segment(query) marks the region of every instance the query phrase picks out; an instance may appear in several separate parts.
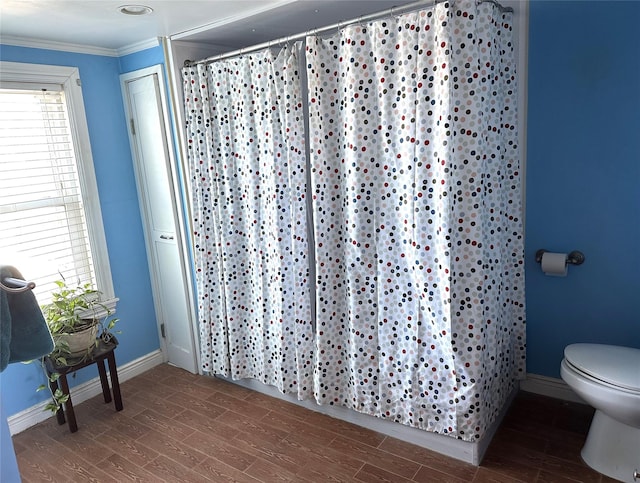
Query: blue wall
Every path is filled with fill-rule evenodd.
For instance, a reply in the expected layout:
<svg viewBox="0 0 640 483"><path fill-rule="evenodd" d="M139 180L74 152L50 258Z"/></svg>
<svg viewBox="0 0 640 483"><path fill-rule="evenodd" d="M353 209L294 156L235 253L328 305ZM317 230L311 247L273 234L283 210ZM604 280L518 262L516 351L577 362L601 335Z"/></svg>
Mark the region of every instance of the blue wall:
<svg viewBox="0 0 640 483"><path fill-rule="evenodd" d="M119 58L120 68L120 73L126 73L154 65L160 64L164 64L164 54L161 47L157 46L152 48L126 55Z"/></svg>
<svg viewBox="0 0 640 483"><path fill-rule="evenodd" d="M18 62L71 66L79 68L98 187L115 292L120 299L117 310L120 347L116 351L117 364L122 365L158 349L159 343L142 225L120 86L119 74L159 63L162 59L162 49L158 47L119 58L1 45L0 60ZM3 410L6 415L13 415L38 403L47 397L46 391L36 393L35 388L44 380L37 364L12 364L0 376L0 390L3 394ZM69 383L76 385L98 376L93 366L78 372L78 377Z"/></svg>
<svg viewBox="0 0 640 483"><path fill-rule="evenodd" d="M564 346L575 342L596 342L640 347L640 132L640 2L560 1L552 2L533 0L530 5L528 116L528 139L526 219L527 363L529 373L558 377ZM587 259L583 266L569 267L568 278L545 277L534 260L535 251L540 248L561 252L581 250Z"/></svg>

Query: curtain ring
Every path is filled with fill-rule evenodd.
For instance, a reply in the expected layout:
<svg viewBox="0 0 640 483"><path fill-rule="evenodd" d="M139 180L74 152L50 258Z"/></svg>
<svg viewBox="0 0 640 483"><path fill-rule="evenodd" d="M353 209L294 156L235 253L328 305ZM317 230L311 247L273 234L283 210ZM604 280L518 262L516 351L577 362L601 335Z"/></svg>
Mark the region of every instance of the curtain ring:
<svg viewBox="0 0 640 483"><path fill-rule="evenodd" d="M391 18L392 18L396 21L398 21L401 14L401 11L402 9L396 6L395 6L391 8Z"/></svg>

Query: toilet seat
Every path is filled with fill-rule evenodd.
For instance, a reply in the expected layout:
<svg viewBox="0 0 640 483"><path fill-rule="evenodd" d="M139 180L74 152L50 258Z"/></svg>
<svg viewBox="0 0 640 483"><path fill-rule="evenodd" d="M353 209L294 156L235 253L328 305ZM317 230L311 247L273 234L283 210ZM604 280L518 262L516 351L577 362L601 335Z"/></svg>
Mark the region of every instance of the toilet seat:
<svg viewBox="0 0 640 483"><path fill-rule="evenodd" d="M565 360L577 371L607 385L613 386L628 391L640 394L640 349L600 344L579 343L567 346L564 352Z"/></svg>

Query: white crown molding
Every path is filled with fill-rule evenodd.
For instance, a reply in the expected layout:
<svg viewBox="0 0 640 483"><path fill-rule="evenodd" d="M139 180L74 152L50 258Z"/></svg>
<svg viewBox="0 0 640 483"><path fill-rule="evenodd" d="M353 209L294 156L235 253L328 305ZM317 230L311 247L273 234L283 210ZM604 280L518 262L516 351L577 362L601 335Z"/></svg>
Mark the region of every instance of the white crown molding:
<svg viewBox="0 0 640 483"><path fill-rule="evenodd" d="M50 50L114 57L119 57L151 48L156 47L161 44L158 38L149 39L117 49L111 49L86 45L73 44L60 42L33 39L3 35L0 38L0 44L31 48L36 48Z"/></svg>
<svg viewBox="0 0 640 483"><path fill-rule="evenodd" d="M7 418L9 429L12 436L19 433L51 417L52 413L44 408L48 400L42 402ZM118 378L120 383L132 378L143 373L164 362L163 355L159 349L126 364L118 368ZM99 377L97 377L70 389L71 390L74 406L102 393L102 388ZM123 403L126 405L126 398Z"/></svg>
<svg viewBox="0 0 640 483"><path fill-rule="evenodd" d="M21 47L36 48L50 50L105 56L118 57L117 50L98 47L60 42L34 39L3 35L0 38L0 44L17 46Z"/></svg>
<svg viewBox="0 0 640 483"><path fill-rule="evenodd" d="M154 38L139 42L117 49L117 53L118 57L124 56L144 50L155 47L159 46L160 44L159 38Z"/></svg>

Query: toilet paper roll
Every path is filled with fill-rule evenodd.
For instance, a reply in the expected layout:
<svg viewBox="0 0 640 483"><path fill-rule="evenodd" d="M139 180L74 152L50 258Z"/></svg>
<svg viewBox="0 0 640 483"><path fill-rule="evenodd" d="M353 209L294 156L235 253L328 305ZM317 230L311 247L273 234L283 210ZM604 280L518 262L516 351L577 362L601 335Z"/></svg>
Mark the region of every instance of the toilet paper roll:
<svg viewBox="0 0 640 483"><path fill-rule="evenodd" d="M545 274L550 276L565 277L567 274L567 253L559 253L545 252L542 256L541 264L542 270Z"/></svg>

